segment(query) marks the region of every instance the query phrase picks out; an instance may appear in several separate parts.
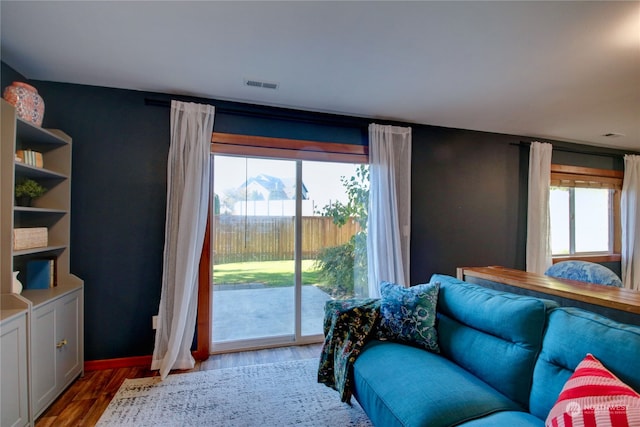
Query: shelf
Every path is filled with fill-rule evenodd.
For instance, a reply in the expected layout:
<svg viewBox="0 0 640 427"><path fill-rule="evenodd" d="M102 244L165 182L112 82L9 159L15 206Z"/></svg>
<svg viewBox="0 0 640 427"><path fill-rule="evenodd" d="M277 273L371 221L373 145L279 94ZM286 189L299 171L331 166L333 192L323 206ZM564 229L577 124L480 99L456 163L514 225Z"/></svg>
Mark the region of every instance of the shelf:
<svg viewBox="0 0 640 427"><path fill-rule="evenodd" d="M44 255L50 253L61 251L66 249L66 245L56 245L54 246L50 246L35 248L13 251L13 255L14 257L27 255L40 254Z"/></svg>
<svg viewBox="0 0 640 427"><path fill-rule="evenodd" d="M58 284L56 287L44 289L24 289L21 294L21 296L31 302L34 308L36 308L41 305L48 303L52 300L80 289L83 285L83 281L73 276L70 277L74 279L67 283Z"/></svg>
<svg viewBox="0 0 640 427"><path fill-rule="evenodd" d="M37 144L40 146L56 146L68 144L69 141L66 140L61 136L54 133L50 130L38 127L18 117L16 117L17 134L20 136L20 140L28 141L32 145Z"/></svg>
<svg viewBox="0 0 640 427"><path fill-rule="evenodd" d="M7 321L14 317L16 317L20 315L24 315L28 312L29 306L24 300L24 299L14 294L2 294L0 297L0 321Z"/></svg>
<svg viewBox="0 0 640 427"><path fill-rule="evenodd" d="M32 207L14 206L14 213L23 213L44 214L66 214L67 210Z"/></svg>
<svg viewBox="0 0 640 427"><path fill-rule="evenodd" d="M21 315L26 315L27 313L27 309L4 309L0 311L0 321L8 321L12 319L13 317L17 317Z"/></svg>
<svg viewBox="0 0 640 427"><path fill-rule="evenodd" d="M15 228L47 227L51 231L53 226L63 220L68 213L68 210L63 209L32 207L27 207L15 206L13 213L14 219L13 223Z"/></svg>
<svg viewBox="0 0 640 427"><path fill-rule="evenodd" d="M44 168L40 168L32 166L19 162L15 162L15 169L16 175L23 177L33 178L56 179L67 179L67 176Z"/></svg>

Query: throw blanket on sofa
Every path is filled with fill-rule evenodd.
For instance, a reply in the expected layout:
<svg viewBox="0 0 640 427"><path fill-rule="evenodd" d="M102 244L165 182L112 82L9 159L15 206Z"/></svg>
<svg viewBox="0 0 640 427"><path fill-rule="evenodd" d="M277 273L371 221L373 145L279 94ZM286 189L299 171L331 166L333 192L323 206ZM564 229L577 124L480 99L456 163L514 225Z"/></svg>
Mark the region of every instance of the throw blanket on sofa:
<svg viewBox="0 0 640 427"><path fill-rule="evenodd" d="M375 334L380 316L380 299L349 299L347 300L329 300L325 306L324 329L325 338L320 360L318 375L318 381L340 392L341 401L349 403L351 398L352 366L364 346Z"/></svg>

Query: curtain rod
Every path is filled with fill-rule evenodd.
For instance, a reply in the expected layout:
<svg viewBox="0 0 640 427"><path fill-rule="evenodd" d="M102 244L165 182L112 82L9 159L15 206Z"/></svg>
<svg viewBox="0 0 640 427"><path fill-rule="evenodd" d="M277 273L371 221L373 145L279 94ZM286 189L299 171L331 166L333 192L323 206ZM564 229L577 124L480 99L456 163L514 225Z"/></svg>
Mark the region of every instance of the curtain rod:
<svg viewBox="0 0 640 427"><path fill-rule="evenodd" d="M624 154L622 152L618 153L601 151L593 150L595 151L585 150L581 150L563 147L556 147L554 144L553 151L565 152L569 153L580 154L594 155L598 156L614 158L622 158ZM510 143L510 145L522 147L530 147L531 143L532 142L520 141L520 143Z"/></svg>
<svg viewBox="0 0 640 427"><path fill-rule="evenodd" d="M272 111L268 112L263 112L249 111L244 109L231 107L218 106L211 104L216 108L216 112L231 115L260 118L277 119L303 123L325 125L340 127L359 129L361 131L367 130L369 121L365 119L357 119L343 118L339 116L335 118L321 117L296 117L283 112ZM168 100L144 98L145 105L170 108L171 104ZM329 114L327 113L311 113L318 115ZM252 104L250 107L255 108ZM294 114L299 112L295 111Z"/></svg>

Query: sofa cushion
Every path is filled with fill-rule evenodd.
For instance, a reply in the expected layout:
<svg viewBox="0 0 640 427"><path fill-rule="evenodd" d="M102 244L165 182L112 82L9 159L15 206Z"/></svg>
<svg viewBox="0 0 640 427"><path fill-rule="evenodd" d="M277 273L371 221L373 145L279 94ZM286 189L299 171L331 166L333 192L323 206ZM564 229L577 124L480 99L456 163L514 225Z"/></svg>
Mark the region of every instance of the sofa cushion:
<svg viewBox="0 0 640 427"><path fill-rule="evenodd" d="M434 275L430 281L440 283L438 306L439 313L437 327L441 353L513 400L527 407L536 357L540 350L548 308L558 306L554 302L490 289L458 280L450 276Z"/></svg>
<svg viewBox="0 0 640 427"><path fill-rule="evenodd" d="M546 427L558 427L566 424L564 419L571 419L572 424L581 424L595 426L600 425L605 426L640 426L640 395L621 381L609 371L592 355L588 354L577 367L563 388L557 401L546 419Z"/></svg>
<svg viewBox="0 0 640 427"><path fill-rule="evenodd" d="M431 351L439 352L435 324L439 285L430 283L414 286L410 288L387 282L381 282L381 296L380 315L381 313L380 329L383 335L389 339L396 340L419 346Z"/></svg>
<svg viewBox="0 0 640 427"><path fill-rule="evenodd" d="M540 427L544 427L544 421L526 412L502 411L480 418L476 419L460 424L459 427Z"/></svg>
<svg viewBox="0 0 640 427"><path fill-rule="evenodd" d="M587 354L591 353L618 378L636 391L640 390L640 369L638 369L638 356L640 352L640 327L623 324L578 308L564 307L554 309L549 313L547 329L544 336L542 349L535 366L530 401L530 412L540 418L545 419L554 405L563 387L579 364Z"/></svg>
<svg viewBox="0 0 640 427"><path fill-rule="evenodd" d="M373 341L366 345L363 351L354 364L354 395L369 417L374 425L387 427L398 426L448 426L483 416L498 411L516 411L524 409L470 373L440 355L416 347L388 341Z"/></svg>

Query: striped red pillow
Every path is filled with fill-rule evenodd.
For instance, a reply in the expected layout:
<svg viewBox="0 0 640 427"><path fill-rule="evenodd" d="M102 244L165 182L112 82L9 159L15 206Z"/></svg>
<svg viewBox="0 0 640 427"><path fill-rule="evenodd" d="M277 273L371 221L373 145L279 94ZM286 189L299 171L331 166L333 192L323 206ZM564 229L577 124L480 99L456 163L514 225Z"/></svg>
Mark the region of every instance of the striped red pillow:
<svg viewBox="0 0 640 427"><path fill-rule="evenodd" d="M563 388L556 403L550 412L546 420L546 427L599 427L603 426L618 427L640 427L640 395L609 371L592 355L588 354L578 366Z"/></svg>

